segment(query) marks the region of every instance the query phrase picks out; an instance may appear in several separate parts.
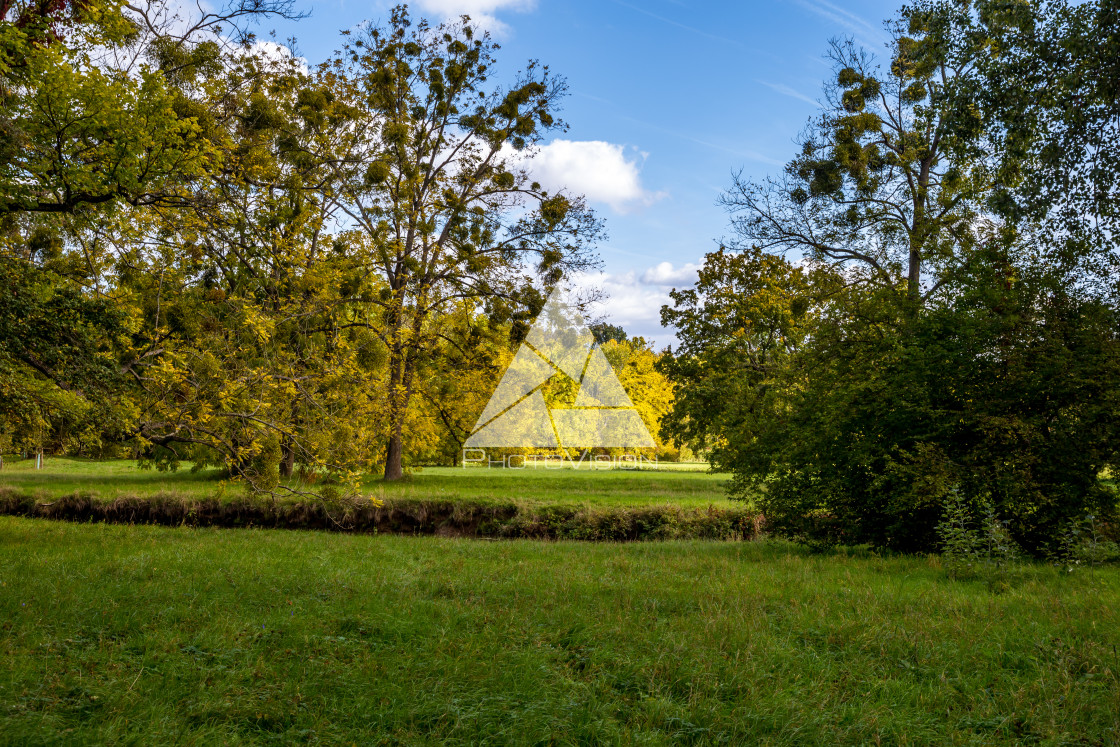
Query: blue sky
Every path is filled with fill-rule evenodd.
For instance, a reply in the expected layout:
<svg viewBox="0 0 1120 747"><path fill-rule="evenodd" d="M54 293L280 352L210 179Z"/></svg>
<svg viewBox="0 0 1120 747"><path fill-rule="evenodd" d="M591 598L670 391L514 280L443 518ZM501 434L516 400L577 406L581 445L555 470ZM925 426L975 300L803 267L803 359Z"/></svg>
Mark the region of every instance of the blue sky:
<svg viewBox="0 0 1120 747"><path fill-rule="evenodd" d="M814 112L829 67L823 56L831 37L850 36L882 55L886 36L881 23L896 12L898 1L776 0L760 3L680 0L418 0L409 5L413 13L435 21L465 13L489 29L501 45L498 76L512 76L528 59L537 59L568 80L570 91L562 115L571 128L546 145L539 159L540 181L586 193L606 223L609 239L599 247L604 273L579 282L600 285L611 297L599 311L611 321L661 344L673 342L672 331L660 328L658 311L670 288L691 285L696 266L727 232L728 218L715 202L736 169L758 178L777 171L796 152L794 139ZM299 53L315 64L339 44L339 30L386 17L393 3L338 0L309 5L311 16L297 23L275 26L279 40L295 35Z"/></svg>

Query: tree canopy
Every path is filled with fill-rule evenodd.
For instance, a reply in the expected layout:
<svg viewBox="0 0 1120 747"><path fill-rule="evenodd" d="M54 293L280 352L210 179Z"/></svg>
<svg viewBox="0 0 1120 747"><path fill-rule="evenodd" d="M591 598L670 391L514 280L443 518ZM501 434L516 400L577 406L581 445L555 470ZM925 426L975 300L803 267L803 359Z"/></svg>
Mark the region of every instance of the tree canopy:
<svg viewBox="0 0 1120 747"><path fill-rule="evenodd" d="M497 46L465 18L433 27L397 7L383 26L368 25L346 37L337 54L316 68L256 44L252 23L266 17L297 17L290 2L235 2L188 12L170 3L10 3L0 7L2 102L0 197L0 333L0 448L131 455L160 468L219 465L261 490L293 490L287 476L344 484L381 463L388 478L400 478L412 459L443 459L464 440L507 349L518 343L549 289L566 274L593 266L602 225L577 194L550 193L532 181L524 164L546 133L563 128L555 113L566 84L537 62L499 78Z"/></svg>

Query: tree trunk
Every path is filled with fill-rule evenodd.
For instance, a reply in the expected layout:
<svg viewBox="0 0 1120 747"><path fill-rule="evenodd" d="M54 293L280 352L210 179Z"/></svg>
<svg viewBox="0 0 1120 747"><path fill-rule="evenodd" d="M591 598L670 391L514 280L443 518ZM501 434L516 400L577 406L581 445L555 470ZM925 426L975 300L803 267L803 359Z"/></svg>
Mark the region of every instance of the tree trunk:
<svg viewBox="0 0 1120 747"><path fill-rule="evenodd" d="M284 478L289 478L293 475L296 453L296 436L300 422L300 404L298 396L292 403L291 426L292 430L291 434L284 437L281 442L281 458L279 466L279 475Z"/></svg>
<svg viewBox="0 0 1120 747"><path fill-rule="evenodd" d="M920 284L921 276L921 255L919 250L912 249L910 252L907 285L907 293L909 300L916 305L921 299L921 288Z"/></svg>
<svg viewBox="0 0 1120 747"><path fill-rule="evenodd" d="M279 467L279 473L281 477L288 478L292 476L294 470L295 456L295 451L293 439L289 437L284 440L282 447L282 455Z"/></svg>
<svg viewBox="0 0 1120 747"><path fill-rule="evenodd" d="M909 239L910 246L908 262L907 295L912 304L912 312L916 310L921 300L921 274L922 254L931 230L925 217L928 200L928 188L930 175L934 162L934 156L932 155L922 160L918 178L918 191L914 196L914 214ZM936 146L930 150L936 150Z"/></svg>
<svg viewBox="0 0 1120 747"><path fill-rule="evenodd" d="M403 439L399 428L395 427L389 439L385 465L384 476L384 480L398 480L403 478Z"/></svg>
<svg viewBox="0 0 1120 747"><path fill-rule="evenodd" d="M425 314L415 313L412 318L409 341L402 338L403 324L399 306L389 316L390 326L394 331L390 348L389 417L390 432L385 461L384 480L398 480L404 477L403 466L403 429L411 397L415 362L413 356ZM403 292L399 303L403 305Z"/></svg>
<svg viewBox="0 0 1120 747"><path fill-rule="evenodd" d="M403 427L409 401L411 377L407 369L407 354L402 350L392 352L389 397L390 416L389 420L390 432L385 461L384 480L398 480L403 478Z"/></svg>

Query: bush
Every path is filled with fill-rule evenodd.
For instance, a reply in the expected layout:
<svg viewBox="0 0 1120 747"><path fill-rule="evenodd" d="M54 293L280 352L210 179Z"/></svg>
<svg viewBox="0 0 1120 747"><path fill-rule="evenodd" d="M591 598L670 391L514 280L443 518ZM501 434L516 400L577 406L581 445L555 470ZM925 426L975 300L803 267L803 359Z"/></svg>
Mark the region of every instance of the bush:
<svg viewBox="0 0 1120 747"><path fill-rule="evenodd" d="M942 563L950 578L959 579L983 578L992 589L1001 590L1007 586L1009 566L1022 555L1007 529L1008 522L998 518L990 501L982 500L974 510L960 491L953 488L945 502L943 518L937 527L942 544Z"/></svg>
<svg viewBox="0 0 1120 747"><path fill-rule="evenodd" d="M879 546L906 552L931 552L940 544L937 528L950 487L958 489L975 507L989 501L1019 546L1039 557L1071 521L1090 513L1107 523L1117 519L1117 487L1099 476L1120 458L1120 335L1120 317L1100 302L1071 298L1024 271L1024 277L1002 297L1003 308L993 308L984 283L943 307L923 310L908 318L884 312L882 317L819 331L810 349L767 383L771 414L756 409L740 425L723 429L729 445L719 466L736 471L739 496L762 495L760 505L776 531L797 535L813 528L833 533L815 539Z"/></svg>
<svg viewBox="0 0 1120 747"><path fill-rule="evenodd" d="M1088 514L1082 518L1070 521L1063 530L1058 540L1050 549L1048 554L1052 563L1062 568L1068 573L1082 566L1094 567L1102 563L1120 560L1120 545L1103 536L1101 527L1095 515Z"/></svg>

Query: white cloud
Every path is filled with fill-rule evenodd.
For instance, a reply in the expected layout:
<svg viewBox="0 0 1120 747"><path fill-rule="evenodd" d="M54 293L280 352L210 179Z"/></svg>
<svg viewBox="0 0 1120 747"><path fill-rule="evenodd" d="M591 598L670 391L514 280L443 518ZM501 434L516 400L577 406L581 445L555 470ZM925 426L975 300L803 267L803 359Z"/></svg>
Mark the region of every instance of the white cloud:
<svg viewBox="0 0 1120 747"><path fill-rule="evenodd" d="M641 283L648 285L673 286L675 287L688 286L695 284L700 265L693 263L687 263L678 268L669 262L663 262L644 271L640 278Z"/></svg>
<svg viewBox="0 0 1120 747"><path fill-rule="evenodd" d="M623 213L649 205L664 196L664 193L651 193L642 186L640 175L641 160L648 155L634 150L629 154L624 146L602 141L575 141L557 139L530 154L524 164L536 180L549 190L566 189L595 201L607 204L616 212Z"/></svg>
<svg viewBox="0 0 1120 747"><path fill-rule="evenodd" d="M660 307L670 301L666 288L641 284L636 273L632 271L620 274L601 273L581 276L574 280L575 285L600 289L606 298L592 307L593 315L601 315L604 321L621 326L630 334L659 339L666 337L660 325Z"/></svg>
<svg viewBox="0 0 1120 747"><path fill-rule="evenodd" d="M670 289L690 286L695 282L698 265L690 263L677 267L667 261L640 272L586 274L573 279L574 286L601 290L606 298L592 307L592 315L602 317L605 322L621 326L632 336L641 336L660 345L676 344L676 339L672 331L660 326L660 312L662 305L671 305L669 294Z"/></svg>
<svg viewBox="0 0 1120 747"><path fill-rule="evenodd" d="M470 16L472 23L499 36L507 36L510 30L509 25L498 19L496 14L503 11L526 12L535 9L536 0L418 0L416 6L426 13L444 19L456 20L463 15Z"/></svg>

